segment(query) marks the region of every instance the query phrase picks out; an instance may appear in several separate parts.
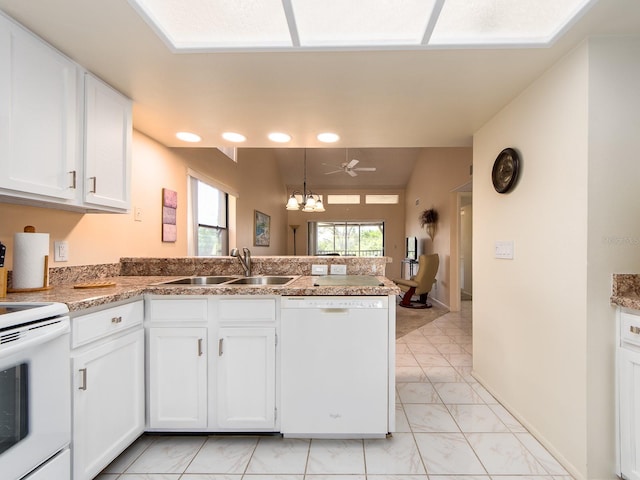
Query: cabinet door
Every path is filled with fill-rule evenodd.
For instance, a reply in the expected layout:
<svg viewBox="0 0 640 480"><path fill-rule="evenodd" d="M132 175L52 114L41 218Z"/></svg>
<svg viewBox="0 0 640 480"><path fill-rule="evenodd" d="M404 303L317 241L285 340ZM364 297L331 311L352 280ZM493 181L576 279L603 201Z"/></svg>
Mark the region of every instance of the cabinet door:
<svg viewBox="0 0 640 480"><path fill-rule="evenodd" d="M12 190L12 195L18 197L31 194L41 195L58 200L68 200L77 199L75 183L79 161L79 136L77 87L78 71L74 63L16 24L0 15L0 111L0 189Z"/></svg>
<svg viewBox="0 0 640 480"><path fill-rule="evenodd" d="M244 327L238 328L224 327L219 330L217 378L217 420L219 428L262 429L271 429L275 427L275 350L276 346L275 327Z"/></svg>
<svg viewBox="0 0 640 480"><path fill-rule="evenodd" d="M127 210L130 206L130 182L132 129L131 114L131 101L93 76L85 74L85 83L85 203L122 210Z"/></svg>
<svg viewBox="0 0 640 480"><path fill-rule="evenodd" d="M621 473L626 480L640 480L640 352L619 348L619 394L620 410L619 414L620 420L620 445Z"/></svg>
<svg viewBox="0 0 640 480"><path fill-rule="evenodd" d="M155 327L149 329L149 426L153 429L180 429L203 428L207 426L207 399L206 328L173 328Z"/></svg>
<svg viewBox="0 0 640 480"><path fill-rule="evenodd" d="M73 476L74 480L88 480L93 478L144 431L144 331L139 329L73 357L73 431L72 436Z"/></svg>

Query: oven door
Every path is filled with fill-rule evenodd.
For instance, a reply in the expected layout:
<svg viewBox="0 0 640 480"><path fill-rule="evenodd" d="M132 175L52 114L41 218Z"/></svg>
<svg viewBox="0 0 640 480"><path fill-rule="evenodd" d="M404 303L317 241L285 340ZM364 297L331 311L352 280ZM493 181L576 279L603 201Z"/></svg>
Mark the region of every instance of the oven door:
<svg viewBox="0 0 640 480"><path fill-rule="evenodd" d="M3 479L17 480L36 468L70 443L70 377L69 322L68 316L56 319L0 331L0 471Z"/></svg>

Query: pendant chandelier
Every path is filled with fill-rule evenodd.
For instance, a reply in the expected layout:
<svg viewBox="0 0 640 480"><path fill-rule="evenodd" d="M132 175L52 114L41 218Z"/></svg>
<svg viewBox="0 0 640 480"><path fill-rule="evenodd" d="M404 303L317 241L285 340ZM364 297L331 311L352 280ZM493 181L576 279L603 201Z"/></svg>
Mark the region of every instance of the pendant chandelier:
<svg viewBox="0 0 640 480"><path fill-rule="evenodd" d="M286 206L286 210L301 210L304 212L325 212L321 196L310 191L307 191L306 180L306 155L307 151L305 148L304 153L304 163L303 186L303 192L293 191L288 199ZM301 201L300 203L296 197L296 195L301 195Z"/></svg>

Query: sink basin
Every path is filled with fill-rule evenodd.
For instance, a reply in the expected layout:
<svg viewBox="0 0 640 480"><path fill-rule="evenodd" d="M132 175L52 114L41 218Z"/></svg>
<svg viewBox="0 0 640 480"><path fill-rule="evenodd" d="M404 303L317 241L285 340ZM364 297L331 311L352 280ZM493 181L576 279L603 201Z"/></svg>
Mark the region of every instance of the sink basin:
<svg viewBox="0 0 640 480"><path fill-rule="evenodd" d="M198 276L196 277L189 277L158 283L161 285L190 285L194 286L207 285L212 285L221 284L239 278L232 276Z"/></svg>
<svg viewBox="0 0 640 480"><path fill-rule="evenodd" d="M293 276L256 276L252 277L245 277L239 278L233 281L231 281L226 285L284 285L294 280L296 278Z"/></svg>

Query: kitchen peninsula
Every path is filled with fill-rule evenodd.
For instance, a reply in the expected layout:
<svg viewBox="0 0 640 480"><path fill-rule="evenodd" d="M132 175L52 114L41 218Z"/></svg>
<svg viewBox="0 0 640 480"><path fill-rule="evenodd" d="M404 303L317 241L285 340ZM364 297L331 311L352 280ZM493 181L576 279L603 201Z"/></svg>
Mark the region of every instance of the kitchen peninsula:
<svg viewBox="0 0 640 480"><path fill-rule="evenodd" d="M118 264L50 269L51 289L37 292L9 293L8 302L63 302L71 312L72 405L73 430L72 453L74 480L91 479L143 432L204 432L279 433L287 437L352 438L384 437L395 429L395 299L399 289L383 275L387 258L253 257L253 277L244 277L240 263L234 257L184 258L123 258ZM347 275L311 276L311 265L345 265ZM217 285L168 283L182 278L221 276L225 281ZM286 276L284 284L276 285L233 282ZM97 288L74 288L94 283Z"/></svg>

